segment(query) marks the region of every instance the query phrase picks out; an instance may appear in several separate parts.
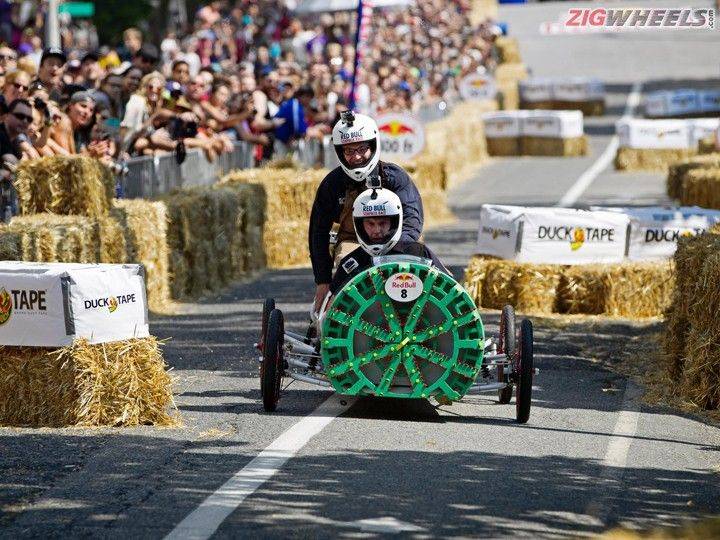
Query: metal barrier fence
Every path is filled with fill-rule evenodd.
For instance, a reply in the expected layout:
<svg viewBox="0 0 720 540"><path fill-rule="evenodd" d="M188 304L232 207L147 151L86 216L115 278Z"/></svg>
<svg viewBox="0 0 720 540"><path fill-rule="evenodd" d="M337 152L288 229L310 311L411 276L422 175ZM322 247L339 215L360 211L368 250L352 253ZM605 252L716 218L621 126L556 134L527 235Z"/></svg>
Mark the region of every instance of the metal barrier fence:
<svg viewBox="0 0 720 540"><path fill-rule="evenodd" d="M250 168L254 166L253 147L246 142L237 142L232 152L222 154L213 162L209 162L201 150L189 150L183 163L178 165L173 154L150 157L141 157L133 158L127 162L128 173L119 179L123 197L151 199L177 188L213 184L223 175L235 169ZM322 166L327 169L333 169L339 165L330 137L326 136L323 140L313 139L299 141L295 154L297 160L306 167ZM417 113L421 122L426 123L441 119L451 112L451 104L444 102L422 106Z"/></svg>

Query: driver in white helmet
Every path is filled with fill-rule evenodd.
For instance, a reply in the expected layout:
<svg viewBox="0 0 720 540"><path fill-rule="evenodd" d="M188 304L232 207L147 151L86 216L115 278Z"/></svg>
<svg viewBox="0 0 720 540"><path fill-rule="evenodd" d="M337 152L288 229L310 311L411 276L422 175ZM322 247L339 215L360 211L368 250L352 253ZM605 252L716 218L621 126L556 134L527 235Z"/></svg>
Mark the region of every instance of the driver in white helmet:
<svg viewBox="0 0 720 540"><path fill-rule="evenodd" d="M311 214L309 232L309 247L316 286L315 309L319 308L329 289L332 278L333 264L359 246L353 222L353 204L359 193L369 185L377 185L398 195L402 209L402 224L399 231L399 240L406 242L417 242L421 235L424 221L422 202L419 191L407 173L398 165L380 161L377 123L368 116L345 110L334 127L332 135L333 143L340 165L325 177L318 188ZM334 222L340 225L333 259L330 253L330 232Z"/></svg>
<svg viewBox="0 0 720 540"><path fill-rule="evenodd" d="M405 254L430 259L435 267L449 275L450 273L429 248L420 242L400 240L403 222L403 215L401 202L398 196L390 190L382 189L369 189L361 193L356 199L353 206L353 223L360 246L344 257L340 262L330 285L330 291L333 296L356 274L372 266L373 257L390 254Z"/></svg>

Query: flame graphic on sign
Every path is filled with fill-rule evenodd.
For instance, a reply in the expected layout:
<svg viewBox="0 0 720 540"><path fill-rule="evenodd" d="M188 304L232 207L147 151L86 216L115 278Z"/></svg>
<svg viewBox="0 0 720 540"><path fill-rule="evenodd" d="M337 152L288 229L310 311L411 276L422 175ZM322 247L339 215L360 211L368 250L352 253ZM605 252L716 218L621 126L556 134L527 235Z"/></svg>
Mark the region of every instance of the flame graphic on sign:
<svg viewBox="0 0 720 540"><path fill-rule="evenodd" d="M1 325L8 321L12 313L12 301L9 293L3 288L0 291L0 325Z"/></svg>
<svg viewBox="0 0 720 540"><path fill-rule="evenodd" d="M112 313L116 310L118 306L118 302L116 298L114 297L110 297L108 303L108 308L110 313Z"/></svg>
<svg viewBox="0 0 720 540"><path fill-rule="evenodd" d="M408 126L398 121L392 121L378 127L379 131L387 134L391 136L398 136L408 134L414 134L414 130Z"/></svg>
<svg viewBox="0 0 720 540"><path fill-rule="evenodd" d="M585 240L585 231L581 228L575 228L573 232L573 240L571 243L571 250L575 251L579 249L583 244Z"/></svg>

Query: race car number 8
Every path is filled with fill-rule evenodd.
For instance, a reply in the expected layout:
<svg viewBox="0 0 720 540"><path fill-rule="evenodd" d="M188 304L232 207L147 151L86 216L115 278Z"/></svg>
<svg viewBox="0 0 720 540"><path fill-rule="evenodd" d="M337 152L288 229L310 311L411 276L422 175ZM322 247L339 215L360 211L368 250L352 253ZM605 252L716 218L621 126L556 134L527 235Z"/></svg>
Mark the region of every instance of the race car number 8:
<svg viewBox="0 0 720 540"><path fill-rule="evenodd" d="M416 275L402 272L391 275L385 283L385 291L391 299L401 302L409 302L418 298L423 291L423 283Z"/></svg>

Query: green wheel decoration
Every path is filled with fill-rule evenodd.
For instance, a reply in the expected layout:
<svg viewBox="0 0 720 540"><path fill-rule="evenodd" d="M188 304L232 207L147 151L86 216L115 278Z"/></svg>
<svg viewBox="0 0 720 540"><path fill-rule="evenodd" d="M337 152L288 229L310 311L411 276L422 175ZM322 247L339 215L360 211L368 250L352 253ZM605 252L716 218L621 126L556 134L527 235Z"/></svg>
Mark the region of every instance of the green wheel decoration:
<svg viewBox="0 0 720 540"><path fill-rule="evenodd" d="M327 377L336 391L341 394L407 398L442 397L454 401L463 397L475 380L483 360L484 331L478 311L463 287L446 274L426 265L407 262L391 262L365 270L353 278L335 297L325 317L322 327L321 355Z"/></svg>

